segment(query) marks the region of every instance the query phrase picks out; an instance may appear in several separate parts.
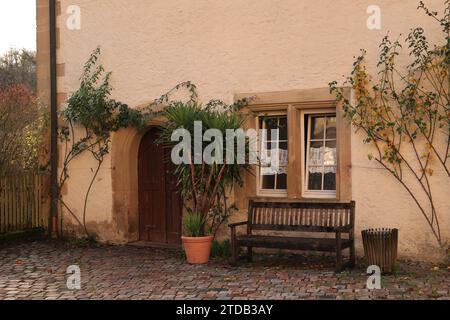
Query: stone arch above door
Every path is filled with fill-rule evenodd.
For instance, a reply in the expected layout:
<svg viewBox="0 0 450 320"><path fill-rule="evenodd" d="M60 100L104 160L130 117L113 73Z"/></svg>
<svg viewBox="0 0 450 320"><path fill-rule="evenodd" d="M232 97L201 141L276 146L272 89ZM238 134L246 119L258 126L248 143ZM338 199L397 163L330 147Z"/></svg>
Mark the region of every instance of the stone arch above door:
<svg viewBox="0 0 450 320"><path fill-rule="evenodd" d="M113 202L112 225L123 238L123 242L130 242L139 240L139 223L138 200L138 154L140 142L146 131L139 131L134 128L122 129L112 135L111 153L112 193Z"/></svg>

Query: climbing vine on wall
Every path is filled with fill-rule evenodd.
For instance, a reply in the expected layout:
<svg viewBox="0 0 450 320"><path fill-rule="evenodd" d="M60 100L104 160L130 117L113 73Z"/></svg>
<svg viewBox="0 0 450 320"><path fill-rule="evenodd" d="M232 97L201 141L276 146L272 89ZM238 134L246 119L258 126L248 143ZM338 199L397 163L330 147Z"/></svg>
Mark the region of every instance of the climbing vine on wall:
<svg viewBox="0 0 450 320"><path fill-rule="evenodd" d="M365 51L357 58L353 65L353 71L344 84L353 87L355 100L349 101L343 94L343 89L337 86L337 82L330 83L331 90L342 104L346 115L356 129L365 135L364 142L373 145L375 152L368 155L369 159L375 161L392 175L411 196L428 225L435 239L441 246L445 245L441 230L437 199L432 181L438 169L443 184L437 186L442 190L449 190L450 186L450 8L450 0L445 0L445 12L440 16L438 12L431 11L421 1L419 7L441 27L442 41L433 46L429 42L422 27L412 29L404 42L410 51L411 63L404 68L397 65L397 58L401 51L403 42L391 40L389 36L384 37L380 46L381 51L377 66L379 70L379 81L375 83L365 67Z"/></svg>
<svg viewBox="0 0 450 320"><path fill-rule="evenodd" d="M60 213L64 207L84 230L86 236L90 236L86 224L86 220L89 198L93 185L99 173L105 158L110 153L111 134L122 128L132 127L139 128L144 128L148 120L159 115L162 111L154 111L159 105L163 105L169 101L172 93L183 88L190 92L190 100L196 100L197 96L196 86L189 82L180 83L168 92L141 110L133 109L127 105L111 98L112 88L110 82L112 72L106 72L103 65L97 63L102 50L98 47L92 53L84 66L82 75L80 79L80 86L68 99L66 108L62 111L60 116L64 123L59 129L60 140L63 145L63 158L58 183L58 197L61 208ZM62 191L70 176L70 166L74 159L85 153L90 154L97 164L92 170L92 176L84 197L81 220L74 211L64 200L62 196Z"/></svg>

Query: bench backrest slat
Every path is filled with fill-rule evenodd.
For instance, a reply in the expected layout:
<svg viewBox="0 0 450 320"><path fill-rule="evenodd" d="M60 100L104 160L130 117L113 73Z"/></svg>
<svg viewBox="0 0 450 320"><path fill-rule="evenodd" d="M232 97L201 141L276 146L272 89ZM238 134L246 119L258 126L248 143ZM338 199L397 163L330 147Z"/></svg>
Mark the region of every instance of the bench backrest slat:
<svg viewBox="0 0 450 320"><path fill-rule="evenodd" d="M343 203L292 202L258 202L250 201L249 206L249 231L254 230L298 231L325 232L334 232L343 228L352 229L354 225L355 207L355 202Z"/></svg>

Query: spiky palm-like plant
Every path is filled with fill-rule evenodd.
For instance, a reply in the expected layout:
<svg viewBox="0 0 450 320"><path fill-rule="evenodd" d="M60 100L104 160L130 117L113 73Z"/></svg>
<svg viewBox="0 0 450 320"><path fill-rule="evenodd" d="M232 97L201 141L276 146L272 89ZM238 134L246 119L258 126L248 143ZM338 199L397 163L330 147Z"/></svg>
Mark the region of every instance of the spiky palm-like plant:
<svg viewBox="0 0 450 320"><path fill-rule="evenodd" d="M194 163L194 151L186 155L190 161L176 165L175 173L185 203L190 203L187 207L189 212L201 215L202 219L199 228L199 235L215 234L220 226L228 217L234 206L227 206L226 198L226 191L236 183L242 186L242 172L249 169L248 163L238 165L237 156L237 144L233 143L234 153L234 161L227 163L225 157L227 153L226 130L234 130L241 129L245 120L243 114L236 112L236 105L229 106L215 100L205 106L195 103L174 102L164 109L163 116L168 120L161 129L160 142L174 147L178 142L172 141L172 135L178 129L186 129L192 137L190 150L194 150L194 122L202 122L202 134L211 129L215 129L221 132L223 144L222 148L223 161L214 161L208 164L202 156L201 162ZM249 139L246 137L245 148L246 155L248 155L249 145ZM202 155L206 147L212 142L206 142L202 140Z"/></svg>

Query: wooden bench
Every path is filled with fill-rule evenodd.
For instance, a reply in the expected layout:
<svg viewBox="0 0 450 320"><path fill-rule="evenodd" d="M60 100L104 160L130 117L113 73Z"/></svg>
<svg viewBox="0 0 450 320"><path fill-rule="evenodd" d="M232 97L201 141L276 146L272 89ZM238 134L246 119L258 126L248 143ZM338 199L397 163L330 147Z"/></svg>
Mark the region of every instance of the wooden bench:
<svg viewBox="0 0 450 320"><path fill-rule="evenodd" d="M354 227L355 223L355 202L345 203L277 202L259 202L249 201L248 221L230 224L231 236L232 263L236 264L239 247L247 247L247 259L252 261L252 248L272 248L298 250L309 250L336 253L336 271L341 271L343 267L342 250L349 249L350 260L348 264L354 267L355 261ZM313 237L292 235L292 232L322 233L320 234L333 233L335 237ZM245 235L237 235L236 231L237 227L247 225L247 231ZM283 233L283 235L266 234L274 231Z"/></svg>

